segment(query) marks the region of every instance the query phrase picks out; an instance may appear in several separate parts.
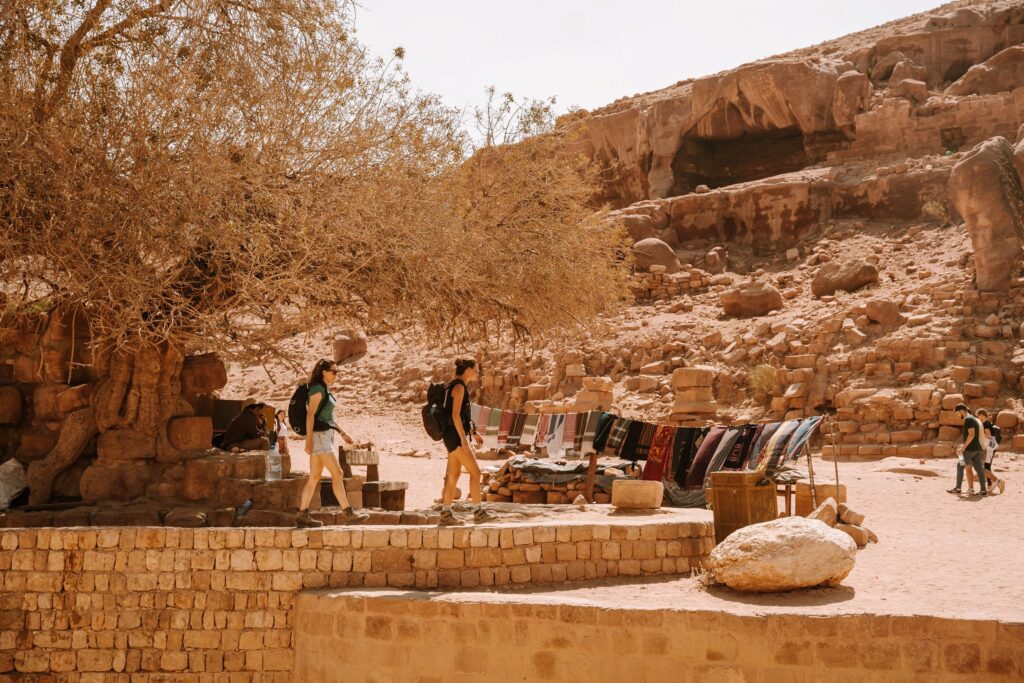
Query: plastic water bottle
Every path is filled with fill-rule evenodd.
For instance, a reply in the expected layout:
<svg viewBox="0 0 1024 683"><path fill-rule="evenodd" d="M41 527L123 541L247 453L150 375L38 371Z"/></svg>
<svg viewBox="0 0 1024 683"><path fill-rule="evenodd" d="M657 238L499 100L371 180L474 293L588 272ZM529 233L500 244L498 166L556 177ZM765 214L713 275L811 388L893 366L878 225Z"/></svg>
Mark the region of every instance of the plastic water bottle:
<svg viewBox="0 0 1024 683"><path fill-rule="evenodd" d="M276 481L282 479L282 469L281 456L276 441L267 452L266 458L265 477L266 481Z"/></svg>
<svg viewBox="0 0 1024 683"><path fill-rule="evenodd" d="M250 499L246 499L241 505L237 507L235 513L235 517L238 518L244 517L247 512L248 512L252 505L252 501Z"/></svg>

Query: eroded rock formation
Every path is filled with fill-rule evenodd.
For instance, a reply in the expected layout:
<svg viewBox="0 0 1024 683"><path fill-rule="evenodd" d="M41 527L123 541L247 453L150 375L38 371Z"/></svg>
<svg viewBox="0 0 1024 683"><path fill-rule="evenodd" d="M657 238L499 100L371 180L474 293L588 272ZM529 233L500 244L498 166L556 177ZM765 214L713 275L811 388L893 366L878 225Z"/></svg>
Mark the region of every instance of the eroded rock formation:
<svg viewBox="0 0 1024 683"><path fill-rule="evenodd" d="M1014 161L1014 150L1004 137L995 137L974 148L957 163L952 172L949 186L951 199L965 220L974 250L977 287L984 291L999 291L1008 287L1020 257L1021 244L1024 237L1024 194Z"/></svg>

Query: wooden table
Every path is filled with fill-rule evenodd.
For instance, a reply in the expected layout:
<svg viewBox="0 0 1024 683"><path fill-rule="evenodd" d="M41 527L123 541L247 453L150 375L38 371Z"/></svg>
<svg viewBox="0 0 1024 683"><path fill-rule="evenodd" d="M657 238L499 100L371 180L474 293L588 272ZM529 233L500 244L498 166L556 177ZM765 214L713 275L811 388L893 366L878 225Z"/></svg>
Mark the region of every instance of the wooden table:
<svg viewBox="0 0 1024 683"><path fill-rule="evenodd" d="M783 496L784 500L785 516L793 516L793 506L794 484L776 484L776 494Z"/></svg>

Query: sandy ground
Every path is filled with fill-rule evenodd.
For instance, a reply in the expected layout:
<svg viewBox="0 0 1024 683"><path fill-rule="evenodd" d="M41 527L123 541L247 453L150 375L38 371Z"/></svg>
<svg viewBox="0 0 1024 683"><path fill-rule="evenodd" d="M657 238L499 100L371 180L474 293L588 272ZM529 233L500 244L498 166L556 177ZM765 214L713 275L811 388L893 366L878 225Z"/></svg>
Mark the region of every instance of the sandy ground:
<svg viewBox="0 0 1024 683"><path fill-rule="evenodd" d="M927 463L897 457L869 463L840 463L840 480L847 484L851 505L867 516L865 524L877 532L881 542L858 552L856 568L840 587L800 591L786 594L752 595L721 588L705 589L694 579L649 579L504 591L501 599L588 604L611 608L717 610L740 614L770 613L931 615L965 619L994 619L1024 622L1024 540L1018 523L1024 510L1024 465L1005 456L995 469L1009 480L1005 495L985 499L957 497L944 491L952 485L953 460ZM444 599L473 600L475 596L458 594ZM832 463L819 463L818 472Z"/></svg>
<svg viewBox="0 0 1024 683"><path fill-rule="evenodd" d="M1020 532L1020 521L1024 516L1024 456L1000 453L996 461L996 473L1007 478L1006 494L981 499L949 494L955 473L955 461L890 458L872 462L840 463L840 481L847 485L850 505L867 516L865 524L877 533L881 542L859 552L857 566L842 587L768 596L751 596L724 589L703 590L694 579L652 579L507 591L517 600L565 601L650 609L670 607L725 610L744 614L783 611L817 614L862 613L925 614L965 618L995 618L1017 622L1024 617L1024 536ZM355 437L376 437L379 446L391 453L411 449L431 450L432 457L403 457L384 452L380 469L382 478L408 481L407 508L426 508L439 494L445 463L443 449L424 436L417 420L382 414L365 414L347 419L345 426ZM829 483L834 480L832 462L814 458L818 481ZM295 457L295 469L306 469L303 457ZM471 593L450 599L473 599ZM461 482L463 491L467 490L465 476ZM291 451L300 450L297 441Z"/></svg>

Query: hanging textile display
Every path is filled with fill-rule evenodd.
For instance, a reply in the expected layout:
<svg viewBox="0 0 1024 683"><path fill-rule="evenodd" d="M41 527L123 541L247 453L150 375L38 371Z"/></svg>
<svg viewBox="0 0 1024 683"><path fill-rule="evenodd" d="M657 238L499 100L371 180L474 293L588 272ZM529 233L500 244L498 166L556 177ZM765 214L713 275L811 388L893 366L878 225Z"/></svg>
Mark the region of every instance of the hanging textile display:
<svg viewBox="0 0 1024 683"><path fill-rule="evenodd" d="M628 431L633 421L627 418L615 418L608 435L604 450L618 454L626 437Z"/></svg>
<svg viewBox="0 0 1024 683"><path fill-rule="evenodd" d="M712 427L702 441L693 459L685 480L685 488L698 488L702 487L705 473L718 446L727 431L727 427Z"/></svg>
<svg viewBox="0 0 1024 683"><path fill-rule="evenodd" d="M752 471L757 470L764 455L766 445L781 426L781 422L764 424L762 429L751 449L747 461L746 469Z"/></svg>
<svg viewBox="0 0 1024 683"><path fill-rule="evenodd" d="M508 436L507 443L507 447L511 449L517 448L520 444L527 416L522 413L515 413L513 421Z"/></svg>
<svg viewBox="0 0 1024 683"><path fill-rule="evenodd" d="M511 430L512 424L515 418L515 413L508 411L502 411L499 423L499 427L497 439L499 448L505 447L508 441L508 437Z"/></svg>
<svg viewBox="0 0 1024 683"><path fill-rule="evenodd" d="M482 436L484 436L486 432L486 428L491 415L492 409L488 407L481 406L476 418L472 418L476 428L476 432ZM472 408L476 406L471 406L471 415L472 413Z"/></svg>
<svg viewBox="0 0 1024 683"><path fill-rule="evenodd" d="M715 472L720 471L724 463L742 436L745 428L743 427L728 427L718 444L710 460L704 473L702 487L706 488L709 486L711 474Z"/></svg>
<svg viewBox="0 0 1024 683"><path fill-rule="evenodd" d="M676 428L669 426L657 426L649 450L646 464L643 469L643 480L661 481L664 475L665 468L671 457L673 440L678 437Z"/></svg>
<svg viewBox="0 0 1024 683"><path fill-rule="evenodd" d="M741 468L743 463L748 456L753 440L760 429L759 425L750 424L742 427L742 433L731 451L726 458L721 468L724 470L737 470Z"/></svg>
<svg viewBox="0 0 1024 683"><path fill-rule="evenodd" d="M520 446L535 446L537 430L539 423L540 415L536 414L531 414L526 416L524 423L522 435L520 441Z"/></svg>
<svg viewBox="0 0 1024 683"><path fill-rule="evenodd" d="M574 449L574 445L576 440L576 426L579 419L579 415L575 413L569 413L565 415L565 421L563 427L563 434L562 447L563 451Z"/></svg>
<svg viewBox="0 0 1024 683"><path fill-rule="evenodd" d="M534 444L536 448L543 448L547 446L550 436L551 416L548 414L541 414L538 422L535 442Z"/></svg>
<svg viewBox="0 0 1024 683"><path fill-rule="evenodd" d="M604 413L596 410L589 413L580 449L580 453L601 452L597 447L596 439L600 423L601 424Z"/></svg>
<svg viewBox="0 0 1024 683"><path fill-rule="evenodd" d="M648 456L653 439L658 426L653 424L644 424L639 437L634 453L634 458L630 459L641 460L646 460Z"/></svg>
<svg viewBox="0 0 1024 683"><path fill-rule="evenodd" d="M823 420L823 416L814 416L805 419L796 430L792 436L787 446L787 452L786 459L792 459L798 457L800 451L809 441L811 437L817 430Z"/></svg>
<svg viewBox="0 0 1024 683"><path fill-rule="evenodd" d="M636 453L638 443L646 423L631 419L625 436L617 454L623 459L635 462L637 460Z"/></svg>
<svg viewBox="0 0 1024 683"><path fill-rule="evenodd" d="M573 448L578 455L584 454L583 445L586 435L592 413L590 412L578 415L577 424L574 439Z"/></svg>
<svg viewBox="0 0 1024 683"><path fill-rule="evenodd" d="M556 458L593 454L619 457L634 462L646 460L642 477L648 480L664 480L682 494L705 488L713 472L763 469L770 478L775 476L784 461L799 456L823 423L824 417L816 416L771 423L705 427L681 427L654 424L599 410L580 413L527 414L474 405L470 409L477 433L483 436L485 448L546 448L549 456Z"/></svg>
<svg viewBox="0 0 1024 683"><path fill-rule="evenodd" d="M486 429L484 433L484 442L483 447L488 450L498 450L498 438L499 430L502 417L502 411L496 409L492 409L489 414Z"/></svg>
<svg viewBox="0 0 1024 683"><path fill-rule="evenodd" d="M547 447L549 456L557 458L562 457L564 450L564 433L566 418L565 414L556 414L551 416L550 434Z"/></svg>
<svg viewBox="0 0 1024 683"><path fill-rule="evenodd" d="M593 451L597 453L602 453L608 447L607 443L610 437L611 432L617 419L614 415L606 412L601 412L596 426L593 447Z"/></svg>
<svg viewBox="0 0 1024 683"><path fill-rule="evenodd" d="M672 470L674 481L680 486L684 486L687 472L692 462L694 455L707 431L706 429L698 427L680 427L677 431L673 446Z"/></svg>
<svg viewBox="0 0 1024 683"><path fill-rule="evenodd" d="M788 443L800 424L801 419L795 419L783 423L767 443L761 459L760 467L764 467L767 474L770 475L774 473L780 461L786 452L786 448Z"/></svg>

